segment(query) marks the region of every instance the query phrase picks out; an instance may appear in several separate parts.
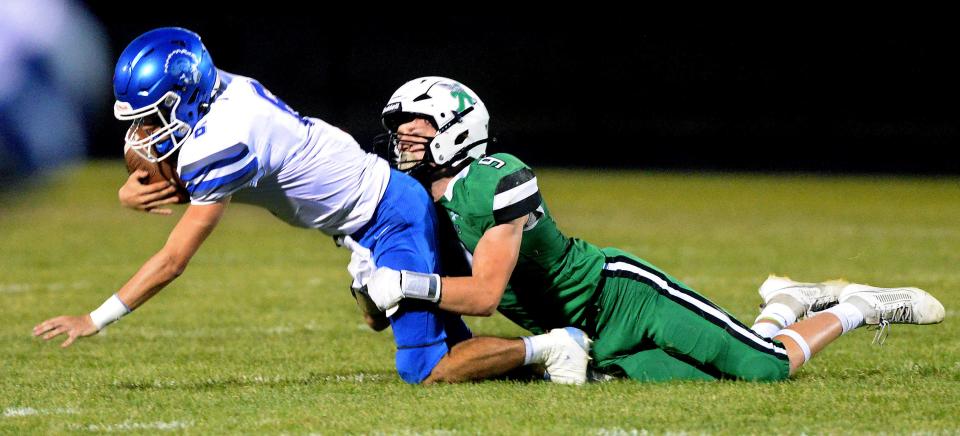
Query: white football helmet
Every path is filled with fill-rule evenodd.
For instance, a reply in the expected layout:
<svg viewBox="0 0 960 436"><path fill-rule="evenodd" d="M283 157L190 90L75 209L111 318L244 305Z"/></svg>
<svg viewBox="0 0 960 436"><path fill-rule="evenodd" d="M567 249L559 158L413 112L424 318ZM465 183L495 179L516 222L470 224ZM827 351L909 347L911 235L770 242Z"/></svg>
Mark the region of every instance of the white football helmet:
<svg viewBox="0 0 960 436"><path fill-rule="evenodd" d="M408 172L418 168L423 168L425 163L432 163L439 167L456 165L468 158L479 158L485 156L489 125L489 114L483 103L473 91L464 85L454 80L441 77L423 77L409 81L394 92L382 111L382 124L388 131L390 137L388 143L390 158L397 167ZM437 135L431 138L424 138L426 151L422 160L416 162L404 161L399 148L399 142L396 134L398 127L417 116L424 116L437 130Z"/></svg>

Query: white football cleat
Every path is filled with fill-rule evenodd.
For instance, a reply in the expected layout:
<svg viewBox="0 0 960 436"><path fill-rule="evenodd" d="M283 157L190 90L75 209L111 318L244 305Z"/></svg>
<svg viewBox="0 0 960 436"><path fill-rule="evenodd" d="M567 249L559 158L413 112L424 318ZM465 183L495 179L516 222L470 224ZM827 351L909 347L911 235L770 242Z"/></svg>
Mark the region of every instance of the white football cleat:
<svg viewBox="0 0 960 436"><path fill-rule="evenodd" d="M887 327L891 324L916 324L920 325L941 323L945 316L945 308L935 297L920 289L911 287L903 288L880 288L858 284L849 284L839 298L839 302L850 303L857 307L864 315L864 323L868 325L878 325L878 330L873 342L879 344L883 343L888 333Z"/></svg>
<svg viewBox="0 0 960 436"><path fill-rule="evenodd" d="M592 341L583 331L572 327L568 327L550 330L547 336L553 337L546 355L545 365L546 369L545 379L554 383L580 385L586 383L587 373L587 366L590 359L589 352Z"/></svg>
<svg viewBox="0 0 960 436"><path fill-rule="evenodd" d="M838 303L839 296L848 282L841 280L834 280L818 283L797 282L785 277L776 276L771 274L759 288L759 293L763 301L762 308L773 302L785 304L793 310L798 319L808 315L812 312L824 310Z"/></svg>
<svg viewBox="0 0 960 436"><path fill-rule="evenodd" d="M904 324L933 324L941 322L945 315L945 308L935 297L920 289L911 287L901 288L880 288L858 284L849 284L840 296L840 301L853 304L864 313L864 322L869 325L876 325L884 322Z"/></svg>

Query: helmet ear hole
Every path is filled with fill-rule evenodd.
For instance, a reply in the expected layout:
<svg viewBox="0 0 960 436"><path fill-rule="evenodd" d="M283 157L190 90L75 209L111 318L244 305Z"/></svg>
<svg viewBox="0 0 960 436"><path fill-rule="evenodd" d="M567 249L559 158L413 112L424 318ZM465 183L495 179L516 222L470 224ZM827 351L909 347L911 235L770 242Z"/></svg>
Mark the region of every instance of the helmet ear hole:
<svg viewBox="0 0 960 436"><path fill-rule="evenodd" d="M193 105L196 101L198 97L200 92L200 88L196 88L192 94L188 102L189 105Z"/></svg>
<svg viewBox="0 0 960 436"><path fill-rule="evenodd" d="M455 145L459 145L463 143L466 140L469 135L469 131L465 131L456 137L455 141Z"/></svg>

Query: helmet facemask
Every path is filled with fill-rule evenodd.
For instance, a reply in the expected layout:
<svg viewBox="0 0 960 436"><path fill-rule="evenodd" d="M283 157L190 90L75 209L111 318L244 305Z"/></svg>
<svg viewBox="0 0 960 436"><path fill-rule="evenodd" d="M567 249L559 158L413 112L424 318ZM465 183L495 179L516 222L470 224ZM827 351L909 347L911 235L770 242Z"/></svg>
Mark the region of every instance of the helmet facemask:
<svg viewBox="0 0 960 436"><path fill-rule="evenodd" d="M433 137L408 134L401 135L394 132L389 134L393 160L396 168L402 171L411 171L417 166L429 162L429 146L435 138ZM417 145L421 145L424 147L420 150L410 150ZM422 151L424 154L418 158L416 155L417 151Z"/></svg>
<svg viewBox="0 0 960 436"><path fill-rule="evenodd" d="M125 149L130 148L144 159L153 163L159 162L174 154L189 136L191 129L190 125L176 118L176 110L180 103L180 96L172 91L166 94L155 103L133 111L129 105L119 101L115 103L114 110L116 118L120 120L133 120L125 136ZM144 125L153 125L155 121L157 126L149 135L141 135Z"/></svg>
<svg viewBox="0 0 960 436"><path fill-rule="evenodd" d="M416 171L432 160L429 154L430 145L436 137L432 136L424 136L413 134L402 134L398 133L399 126L407 123L417 118L424 118L433 123L428 117L419 114L401 113L395 113L383 121L387 127L387 133L379 135L374 140L377 153L383 157L394 167L401 171L406 172ZM422 150L410 151L418 145L422 145ZM423 151L423 155L419 157L414 156L419 151Z"/></svg>

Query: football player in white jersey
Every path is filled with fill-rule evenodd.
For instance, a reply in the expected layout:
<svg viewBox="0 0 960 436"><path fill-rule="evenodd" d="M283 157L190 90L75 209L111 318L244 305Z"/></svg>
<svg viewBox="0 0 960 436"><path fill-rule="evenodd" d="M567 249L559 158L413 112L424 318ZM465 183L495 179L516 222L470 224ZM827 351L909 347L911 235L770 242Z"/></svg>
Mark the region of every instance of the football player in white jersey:
<svg viewBox="0 0 960 436"><path fill-rule="evenodd" d="M365 153L350 135L316 118L302 117L255 80L217 70L198 35L182 28L157 28L138 37L121 54L114 73L115 117L131 121L125 145L151 163L177 157L177 170L190 197L190 204L162 247L123 287L89 315L52 317L34 327L34 334L48 340L64 333L64 348L80 337L91 336L145 302L182 273L207 236L213 231L231 200L261 206L291 225L333 234L354 252L350 267L356 289L364 286L375 266L431 273L439 272L434 206L422 186L410 176L395 170L375 154ZM401 378L409 383L474 379L502 373L509 367L464 364L483 361L487 355L451 350L455 344L498 342L500 338L474 337L459 316L440 311L437 305L411 299L388 316L397 347L396 365ZM122 205L142 210L169 214L162 206L174 201L171 188L163 184L141 185L135 172L119 192ZM367 317L372 327L386 328L382 318ZM483 347L499 354L506 347Z"/></svg>

